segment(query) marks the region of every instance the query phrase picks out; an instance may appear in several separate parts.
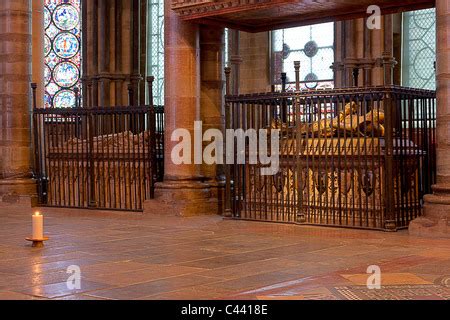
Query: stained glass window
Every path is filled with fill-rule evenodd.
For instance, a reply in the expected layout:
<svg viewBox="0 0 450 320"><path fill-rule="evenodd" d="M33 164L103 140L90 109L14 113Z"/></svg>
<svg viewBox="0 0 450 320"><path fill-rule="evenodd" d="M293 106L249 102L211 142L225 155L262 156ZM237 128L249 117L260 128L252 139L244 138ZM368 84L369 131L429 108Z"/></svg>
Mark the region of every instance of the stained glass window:
<svg viewBox="0 0 450 320"><path fill-rule="evenodd" d="M435 9L429 9L425 10L415 11L405 13L403 17L403 50L402 73L402 86L434 90L436 87L434 64L436 60L436 22Z"/></svg>
<svg viewBox="0 0 450 320"><path fill-rule="evenodd" d="M67 108L76 106L74 88L81 89L80 83L81 75L81 13L80 8L81 4L81 0L44 0L44 13L45 35L44 43L45 57L44 75L45 77L45 108Z"/></svg>
<svg viewBox="0 0 450 320"><path fill-rule="evenodd" d="M223 58L224 62L224 66L230 67L230 47L229 49L230 43L229 39L230 33L228 28L225 28L224 35L225 42L224 43L224 56Z"/></svg>
<svg viewBox="0 0 450 320"><path fill-rule="evenodd" d="M331 68L334 58L334 23L326 23L309 26L278 30L272 33L272 82L276 84L280 83L280 74L286 71L288 83L295 83L295 76L294 61L301 61L300 76L300 80L303 88L315 89L322 87L333 87L334 83L334 74Z"/></svg>
<svg viewBox="0 0 450 320"><path fill-rule="evenodd" d="M149 33L148 42L148 55L147 74L155 77L153 96L154 94L154 103L157 105L164 105L164 0L148 0L148 35Z"/></svg>

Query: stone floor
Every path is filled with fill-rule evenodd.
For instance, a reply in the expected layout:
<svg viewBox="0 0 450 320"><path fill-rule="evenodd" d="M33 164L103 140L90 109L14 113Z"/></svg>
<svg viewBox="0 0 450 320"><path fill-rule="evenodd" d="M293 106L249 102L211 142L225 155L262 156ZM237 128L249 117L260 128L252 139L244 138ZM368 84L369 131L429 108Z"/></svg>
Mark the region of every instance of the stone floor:
<svg viewBox="0 0 450 320"><path fill-rule="evenodd" d="M307 227L225 220L216 216L190 218L58 209L44 209L47 235L51 238L44 249L34 249L24 240L30 231L31 210L24 208L0 207L0 299L300 299L450 299L450 241L413 238L405 231L393 234L369 231ZM382 290L369 290L366 285L368 277L367 268L371 265L380 266L382 273ZM74 265L81 268L81 289L70 290L67 285L67 268Z"/></svg>

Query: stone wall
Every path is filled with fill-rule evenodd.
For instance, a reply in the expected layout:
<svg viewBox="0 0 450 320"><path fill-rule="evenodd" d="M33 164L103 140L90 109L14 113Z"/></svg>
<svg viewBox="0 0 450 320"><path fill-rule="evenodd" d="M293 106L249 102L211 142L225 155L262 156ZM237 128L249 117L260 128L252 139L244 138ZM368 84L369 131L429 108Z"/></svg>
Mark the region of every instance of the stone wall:
<svg viewBox="0 0 450 320"><path fill-rule="evenodd" d="M31 100L30 95L30 87L32 67L32 47L31 18L32 14L31 1L25 0L1 0L0 5L0 201L7 199L14 201L17 195L30 193L35 189L32 181L30 119Z"/></svg>
<svg viewBox="0 0 450 320"><path fill-rule="evenodd" d="M270 32L254 33L256 34L250 33L240 32L240 54L242 61L240 71L240 93L263 92L270 91L271 84L270 81Z"/></svg>

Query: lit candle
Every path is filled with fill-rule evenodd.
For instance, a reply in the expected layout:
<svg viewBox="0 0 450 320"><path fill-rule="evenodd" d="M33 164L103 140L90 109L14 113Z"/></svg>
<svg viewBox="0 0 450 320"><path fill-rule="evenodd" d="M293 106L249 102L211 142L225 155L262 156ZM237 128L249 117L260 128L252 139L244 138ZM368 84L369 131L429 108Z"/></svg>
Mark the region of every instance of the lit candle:
<svg viewBox="0 0 450 320"><path fill-rule="evenodd" d="M32 232L33 230L32 238L35 240L42 240L44 237L44 231L43 233L44 225L43 216L39 213L41 212L36 212L32 217Z"/></svg>

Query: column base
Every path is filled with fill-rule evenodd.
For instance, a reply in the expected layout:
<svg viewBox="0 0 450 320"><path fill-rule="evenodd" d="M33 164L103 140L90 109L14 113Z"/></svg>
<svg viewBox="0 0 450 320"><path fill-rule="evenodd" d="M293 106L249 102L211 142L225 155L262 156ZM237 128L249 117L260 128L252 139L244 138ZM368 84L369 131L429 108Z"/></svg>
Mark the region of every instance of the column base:
<svg viewBox="0 0 450 320"><path fill-rule="evenodd" d="M450 187L433 186L434 194L432 195L427 195L423 198L425 202L424 207L424 213L423 217L418 218L411 222L409 228L409 234L414 236L434 238L450 238Z"/></svg>
<svg viewBox="0 0 450 320"><path fill-rule="evenodd" d="M209 183L211 190L211 199L212 201L216 201L216 206L217 208L215 213L218 215L224 215L225 205L225 181L211 181Z"/></svg>
<svg viewBox="0 0 450 320"><path fill-rule="evenodd" d="M4 205L11 205L23 207L31 207L37 205L36 185L36 181L33 179L25 179L3 180L0 179L0 202Z"/></svg>
<svg viewBox="0 0 450 320"><path fill-rule="evenodd" d="M146 201L144 205L144 213L149 214L153 214L170 215L186 217L205 215L213 215L218 213L218 201L213 195L214 191L209 184L197 181L165 181L167 182L157 183L155 190L155 199Z"/></svg>

